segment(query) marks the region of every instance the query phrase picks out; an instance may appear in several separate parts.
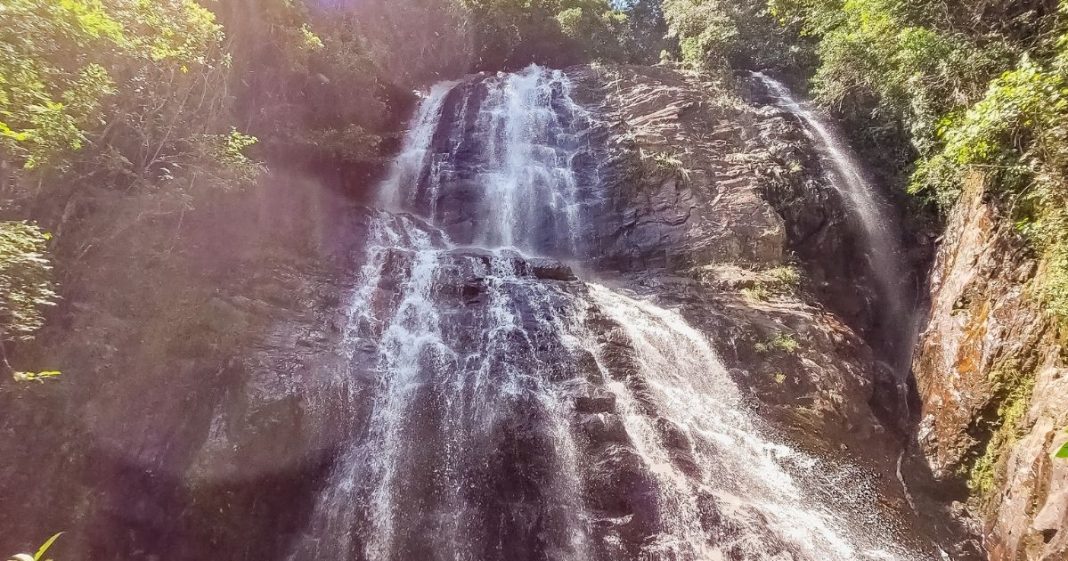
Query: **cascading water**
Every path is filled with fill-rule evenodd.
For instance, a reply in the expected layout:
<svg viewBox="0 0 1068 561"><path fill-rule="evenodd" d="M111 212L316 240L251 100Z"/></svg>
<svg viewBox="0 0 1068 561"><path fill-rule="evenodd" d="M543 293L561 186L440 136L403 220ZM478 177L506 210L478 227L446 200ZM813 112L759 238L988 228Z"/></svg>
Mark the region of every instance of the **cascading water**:
<svg viewBox="0 0 1068 561"><path fill-rule="evenodd" d="M908 269L898 237L892 209L881 200L876 189L866 177L857 158L816 112L795 98L784 84L762 73L756 72L753 76L761 82L779 106L799 118L804 123L806 132L826 158L829 165L828 174L831 184L841 193L859 228L879 296L881 313L887 327L883 330L888 338L895 339L889 342L889 360L896 373L904 377L910 367L912 349L917 335L914 314L914 306L908 284Z"/></svg>
<svg viewBox="0 0 1068 561"><path fill-rule="evenodd" d="M828 177L832 185L843 195L859 226L880 300L880 304L885 353L895 376L897 399L903 409L905 421L910 417L908 387L913 348L919 335L915 306L908 285L907 267L900 244L895 234L896 229L892 211L880 201L876 190L866 177L856 157L823 120L805 104L795 99L784 84L762 73L756 72L752 75L763 84L779 106L798 117L806 126L806 132L830 163ZM897 460L897 477L910 504L916 508L902 473L902 464L905 454L903 449Z"/></svg>
<svg viewBox="0 0 1068 561"><path fill-rule="evenodd" d="M819 487L832 489L839 484L798 475L817 473L834 478L833 471L816 460L785 446L768 441L743 404L737 388L705 336L687 324L679 314L592 284L590 294L597 307L618 324L635 349L635 370L640 379L615 379L607 385L618 400L628 434L658 483L662 532L649 547L650 559L736 560L809 560L920 559L916 555L882 542L878 530L867 536L853 532L843 513L820 504L811 491ZM849 493L862 493L861 480L853 480ZM844 493L831 499L835 503L846 500Z"/></svg>
<svg viewBox="0 0 1068 561"><path fill-rule="evenodd" d="M380 195L385 209L374 213L364 257L350 300L344 352L355 371L372 373L365 393L354 386L352 400L368 402L319 497L309 524L293 549L290 559L445 560L705 560L854 561L859 559L914 560L922 558L892 543L876 522L857 520L834 504L835 470L767 438L705 336L676 313L598 284L582 284L560 263L540 256L580 258L583 203L597 185L583 185L586 132L593 117L573 101L565 74L532 67L515 74L477 78L436 86L423 102Z"/></svg>

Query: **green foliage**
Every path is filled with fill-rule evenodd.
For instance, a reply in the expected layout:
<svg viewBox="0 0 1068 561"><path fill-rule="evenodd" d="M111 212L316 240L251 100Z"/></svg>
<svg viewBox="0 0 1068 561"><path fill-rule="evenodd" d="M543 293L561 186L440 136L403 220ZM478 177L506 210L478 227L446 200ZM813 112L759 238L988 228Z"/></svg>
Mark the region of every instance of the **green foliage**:
<svg viewBox="0 0 1068 561"><path fill-rule="evenodd" d="M1020 191L1034 178L1033 170L1037 169L1043 156L1055 156L1057 147L1049 145L1060 141L1060 131L1068 121L1068 80L1061 72L1044 70L1025 56L1017 68L1004 73L993 81L984 97L965 111L942 118L937 131L943 145L942 150L921 162L913 179L912 188L914 192L930 191L943 207L955 201L965 174L970 168L977 166L994 170L998 175L999 190Z"/></svg>
<svg viewBox="0 0 1068 561"><path fill-rule="evenodd" d="M667 37L668 29L664 18L662 0L618 0L613 2L613 6L626 15L627 26L619 40L623 51L622 60L638 64L655 64L663 60L663 55L671 45Z"/></svg>
<svg viewBox="0 0 1068 561"><path fill-rule="evenodd" d="M621 60L625 58L620 40L628 28L628 18L625 13L613 10L607 2L585 2L580 6L576 5L562 10L555 17L562 33L589 58L605 60Z"/></svg>
<svg viewBox="0 0 1068 561"><path fill-rule="evenodd" d="M1068 459L1068 441L1059 446L1053 455L1054 458L1063 459ZM1068 433L1068 428L1064 432Z"/></svg>
<svg viewBox="0 0 1068 561"><path fill-rule="evenodd" d="M1055 316L1068 320L1068 195L1064 187L1068 180L1068 1L1062 0L1057 10L1050 10L1050 3L1026 2L1016 7L1008 2L942 4L929 0L770 0L770 10L779 20L816 39L820 63L813 82L818 100L843 112L851 125L885 154L887 142L872 132L900 124L911 147L911 157L918 157L908 188L945 211L956 202L966 177L979 171L991 193L1010 211L1018 227L1042 257L1042 266L1031 292Z"/></svg>
<svg viewBox="0 0 1068 561"><path fill-rule="evenodd" d="M945 208L955 202L966 175L977 170L986 176L990 189L1007 204L1019 229L1042 256L1042 265L1032 293L1042 301L1049 312L1062 320L1068 320L1068 194L1064 187L1068 179L1068 23L1062 21L1055 40L1050 40L1052 59L1042 63L1025 54L1016 67L1003 73L992 81L984 96L965 110L950 114L939 121L938 134L942 149L919 162L910 187L911 192L925 194ZM1068 19L1068 2L1062 2L1061 10Z"/></svg>
<svg viewBox="0 0 1068 561"><path fill-rule="evenodd" d="M255 152L290 163L320 162L326 160L336 164L364 165L380 157L381 137L394 126L399 116L388 100L395 93L386 86L392 78L380 64L393 61L399 46L369 44L358 21L351 14L331 12L319 18L309 13L302 3L283 0L256 0L242 10L240 1L222 13L222 19L229 24L233 65L229 87L240 99L237 121L243 124L243 130L258 138ZM254 10L256 21L248 21L248 9Z"/></svg>
<svg viewBox="0 0 1068 561"><path fill-rule="evenodd" d="M818 98L827 105L839 105L857 99L874 99L873 111L904 122L910 131L917 150L922 154L932 150L934 137L932 125L942 116L977 94L985 81L1004 62L1002 49L996 42L980 46L964 34L919 25L903 0L847 0L835 18L821 17L810 26L821 33L818 51L821 62L814 81Z"/></svg>
<svg viewBox="0 0 1068 561"><path fill-rule="evenodd" d="M55 542L62 534L62 532L59 532L50 537L35 553L34 557L34 561L41 561L44 557L47 552Z"/></svg>
<svg viewBox="0 0 1068 561"><path fill-rule="evenodd" d="M594 60L605 60L622 62L648 59L650 50L659 44L659 37L650 35L644 25L659 26L660 13L647 1L633 2L624 10L615 9L609 0L458 0L474 25L479 66L494 68L521 66L533 62L561 65ZM636 14L638 25L632 24L630 16Z"/></svg>
<svg viewBox="0 0 1068 561"><path fill-rule="evenodd" d="M989 81L1010 65L1021 51L1008 38L981 28L983 6L971 3L946 4L932 0L769 0L769 11L779 22L801 34L800 45L813 44L818 62L811 84L817 99L842 117L852 141L876 167L899 184L906 182L916 156L926 157L942 149L937 132L940 119L962 110L983 94Z"/></svg>
<svg viewBox="0 0 1068 561"><path fill-rule="evenodd" d="M0 156L28 168L40 167L62 151L80 149L86 141L83 130L98 107L101 99L114 92L111 78L106 69L92 60L86 53L108 51L126 42L121 23L112 18L99 4L79 1L46 2L37 0L10 0L0 12Z"/></svg>
<svg viewBox="0 0 1068 561"><path fill-rule="evenodd" d="M246 153L247 149L255 145L259 140L255 137L244 134L233 128L228 134L213 134L203 135L195 139L194 144L198 149L203 150L205 160L216 162L220 165L205 170L213 176L222 188L240 188L252 185L264 171L264 166L260 163L249 158Z"/></svg>
<svg viewBox="0 0 1068 561"><path fill-rule="evenodd" d="M986 497L995 488L1006 452L1019 436L1020 424L1027 413L1034 387L1034 377L1021 374L1011 365L994 372L995 391L1001 396L994 423L994 430L981 455L973 461L968 472L967 485L978 497Z"/></svg>
<svg viewBox="0 0 1068 561"><path fill-rule="evenodd" d="M79 169L110 172L106 180L124 188L133 183L174 178L177 171L223 166L228 162L194 160L190 155L208 153L189 149L204 134L216 133L225 111L224 83L230 59L223 51L225 37L213 14L192 0L137 1L121 0L10 0L0 15L0 158L26 169L77 173Z"/></svg>
<svg viewBox="0 0 1068 561"><path fill-rule="evenodd" d="M746 287L741 290L742 295L750 302L763 302L767 301L771 298L772 293L766 284L759 282L750 287Z"/></svg>
<svg viewBox="0 0 1068 561"><path fill-rule="evenodd" d="M36 225L25 222L0 222L0 342L28 340L44 324L43 309L54 304L57 297L51 275L52 266L47 254L47 244L50 236L42 231Z"/></svg>
<svg viewBox="0 0 1068 561"><path fill-rule="evenodd" d="M311 30L307 23L304 23L299 30L301 35L303 49L318 50L325 48L325 45L321 38Z"/></svg>
<svg viewBox="0 0 1068 561"><path fill-rule="evenodd" d="M36 225L25 222L0 222L0 366L20 382L36 381L41 382L60 375L59 371L19 372L13 370L7 360L6 343L30 340L44 324L43 309L55 304L57 296L51 276L52 265L47 253L47 245L51 235L42 231Z"/></svg>
<svg viewBox="0 0 1068 561"><path fill-rule="evenodd" d="M757 343L754 348L761 354L765 354L777 351L789 354L793 354L799 349L800 345L793 335L785 332L780 333L764 342Z"/></svg>
<svg viewBox="0 0 1068 561"><path fill-rule="evenodd" d="M690 176L691 172L685 165L679 154L675 153L659 152L648 152L642 149L639 153L640 159L654 171L661 172L666 172L688 180Z"/></svg>
<svg viewBox="0 0 1068 561"><path fill-rule="evenodd" d="M729 15L727 6L716 0L664 0L664 14L672 37L678 40L680 53L682 62L696 68L718 68L726 65L728 52L739 31L734 21Z"/></svg>
<svg viewBox="0 0 1068 561"><path fill-rule="evenodd" d="M62 374L60 371L47 371L35 372L15 371L12 377L18 382L36 382L43 383L48 380L58 377Z"/></svg>
<svg viewBox="0 0 1068 561"><path fill-rule="evenodd" d="M364 128L358 125L349 125L342 129L324 129L308 131L293 140L293 145L298 146L307 152L321 155L339 163L354 164L371 160L378 154L381 141L380 137L369 132Z"/></svg>
<svg viewBox="0 0 1068 561"><path fill-rule="evenodd" d="M798 26L780 26L771 16L768 6L761 0L728 1L724 0L665 0L663 4L664 14L671 37L677 41L681 61L694 68L706 70L722 70L728 65L753 69L772 70L787 73L797 73L812 64L809 46L798 37Z"/></svg>
<svg viewBox="0 0 1068 561"><path fill-rule="evenodd" d="M755 302L762 302L770 300L772 296L790 294L796 291L800 285L801 277L799 269L792 265L784 265L763 271L759 279L754 281L751 286L742 289L741 293L749 300Z"/></svg>
<svg viewBox="0 0 1068 561"><path fill-rule="evenodd" d="M12 561L52 561L45 559L45 556L57 539L61 536L63 532L60 532L50 537L45 543L40 546L33 556L24 553L15 555L12 557Z"/></svg>
<svg viewBox="0 0 1068 561"><path fill-rule="evenodd" d="M801 279L801 274L799 269L793 265L785 265L766 270L766 274L770 276L779 289L794 289L799 286Z"/></svg>

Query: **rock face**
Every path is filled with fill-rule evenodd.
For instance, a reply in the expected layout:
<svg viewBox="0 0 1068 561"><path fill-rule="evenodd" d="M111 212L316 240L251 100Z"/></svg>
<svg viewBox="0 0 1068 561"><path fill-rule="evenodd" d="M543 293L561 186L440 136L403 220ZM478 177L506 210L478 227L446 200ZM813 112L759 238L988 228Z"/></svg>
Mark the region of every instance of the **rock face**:
<svg viewBox="0 0 1068 561"><path fill-rule="evenodd" d="M64 370L61 383L22 388L5 384L0 395L5 413L0 437L4 454L0 501L18 506L2 513L0 547L5 553L30 550L56 531L66 531L53 550L57 558L138 559L271 558L298 526L349 420L344 408L312 406L344 400L323 374L336 371L342 309L338 305L366 230L366 212L311 182L279 175L265 182L254 194L204 196L195 210L154 197L133 199L106 192L89 192L72 204L72 219L57 251L64 298L36 348L22 348L18 363Z"/></svg>
<svg viewBox="0 0 1068 561"><path fill-rule="evenodd" d="M795 118L776 109L751 105L722 86L665 68L620 67L604 70L580 69L574 72L578 95L599 114L597 169L605 199L594 202L597 216L589 235L595 267L619 272L667 300L682 303L691 321L705 323L723 357L751 376L742 384L761 394L767 406L784 416L787 431L801 426L808 435L834 433L825 442L870 441L872 431L883 431L868 404L893 408L893 396L873 396L881 376L870 350L855 335L871 326L871 297L863 271L850 263L862 254L838 193L823 180L819 162ZM800 344L788 351L768 342L794 339Z"/></svg>
<svg viewBox="0 0 1068 561"><path fill-rule="evenodd" d="M64 309L38 347L23 349L22 361L66 369L62 384L4 391L0 446L20 459L2 465L0 502L27 508L0 511L0 551L23 550L53 530L67 529L56 558L85 554L96 560L295 559L774 559L850 561L875 548L903 561L932 558L933 541L957 538L938 510L912 514L894 468L906 438L897 431L899 406L864 335L876 316L865 276L850 270L861 249L798 124L784 113L752 105L720 85L662 67L577 67L556 73L533 68L513 75L480 75L437 87L425 100L374 209L357 206L326 190L277 178L260 193L139 225L96 253L80 246L63 249L86 260L71 267ZM86 208L83 232L107 226ZM1040 525L1063 514L1052 509L1036 517Z"/></svg>
<svg viewBox="0 0 1068 561"><path fill-rule="evenodd" d="M921 450L937 479L968 482L974 512L983 522L991 561L1065 559L1068 554L1068 479L1068 463L1052 459L1051 455L1068 437L1062 430L1068 425L1068 383L1056 329L1027 290L1036 273L1036 263L1006 217L1001 215L996 205L985 198L985 179L978 174L968 179L962 199L952 211L932 274L930 316L915 358L914 369L922 406L918 438Z"/></svg>

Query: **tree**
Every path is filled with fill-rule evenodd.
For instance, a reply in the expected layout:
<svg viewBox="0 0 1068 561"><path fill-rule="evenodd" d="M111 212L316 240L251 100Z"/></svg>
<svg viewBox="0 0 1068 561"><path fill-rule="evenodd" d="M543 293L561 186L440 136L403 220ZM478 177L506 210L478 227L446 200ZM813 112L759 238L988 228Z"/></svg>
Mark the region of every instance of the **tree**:
<svg viewBox="0 0 1068 561"><path fill-rule="evenodd" d="M663 6L665 19L669 29L670 36L677 40L682 61L696 68L717 69L726 67L728 55L738 34L738 28L728 12L728 7L719 0L665 0Z"/></svg>
<svg viewBox="0 0 1068 561"><path fill-rule="evenodd" d="M38 170L54 174L93 174L95 179L121 187L173 180L183 171L220 164L203 158L219 151L197 149L203 141L224 145L229 126L221 125L228 101L224 85L231 58L224 52L224 33L211 12L191 0L165 0L154 2L123 0L10 0L0 12L0 160L31 172Z"/></svg>
<svg viewBox="0 0 1068 561"><path fill-rule="evenodd" d="M472 24L476 47L478 67L495 69L520 67L535 62L556 66L561 66L595 60L625 61L629 58L625 45L629 19L625 11L615 9L608 0L458 0Z"/></svg>
<svg viewBox="0 0 1068 561"><path fill-rule="evenodd" d="M764 0L745 0L728 2L723 0L664 0L663 9L670 36L677 41L682 61L694 67L708 70L729 67L768 71L796 75L807 74L813 63L811 44L800 36L798 25L780 25L773 16Z"/></svg>

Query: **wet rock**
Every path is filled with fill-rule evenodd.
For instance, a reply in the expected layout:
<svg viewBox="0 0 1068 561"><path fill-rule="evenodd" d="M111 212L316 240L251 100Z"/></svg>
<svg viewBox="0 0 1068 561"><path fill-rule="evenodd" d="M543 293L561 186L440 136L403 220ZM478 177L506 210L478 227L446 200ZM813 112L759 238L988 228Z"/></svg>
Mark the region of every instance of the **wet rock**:
<svg viewBox="0 0 1068 561"><path fill-rule="evenodd" d="M575 397L575 410L579 413L589 414L590 413L611 413L615 412L616 404L616 399L614 395L600 388L592 388L590 392Z"/></svg>
<svg viewBox="0 0 1068 561"><path fill-rule="evenodd" d="M593 508L616 517L621 516L632 517L630 522L642 526L644 535L650 535L655 532L656 506L658 502L655 484L646 470L645 464L639 454L629 446L617 444L609 444L596 457L585 478L587 500Z"/></svg>
<svg viewBox="0 0 1068 561"><path fill-rule="evenodd" d="M533 275L537 278L545 280L573 281L577 279L571 268L561 262L555 260L543 258L529 258L527 262Z"/></svg>
<svg viewBox="0 0 1068 561"><path fill-rule="evenodd" d="M617 415L605 413L579 415L578 424L586 438L596 446L606 443L626 444L629 438L624 425Z"/></svg>

